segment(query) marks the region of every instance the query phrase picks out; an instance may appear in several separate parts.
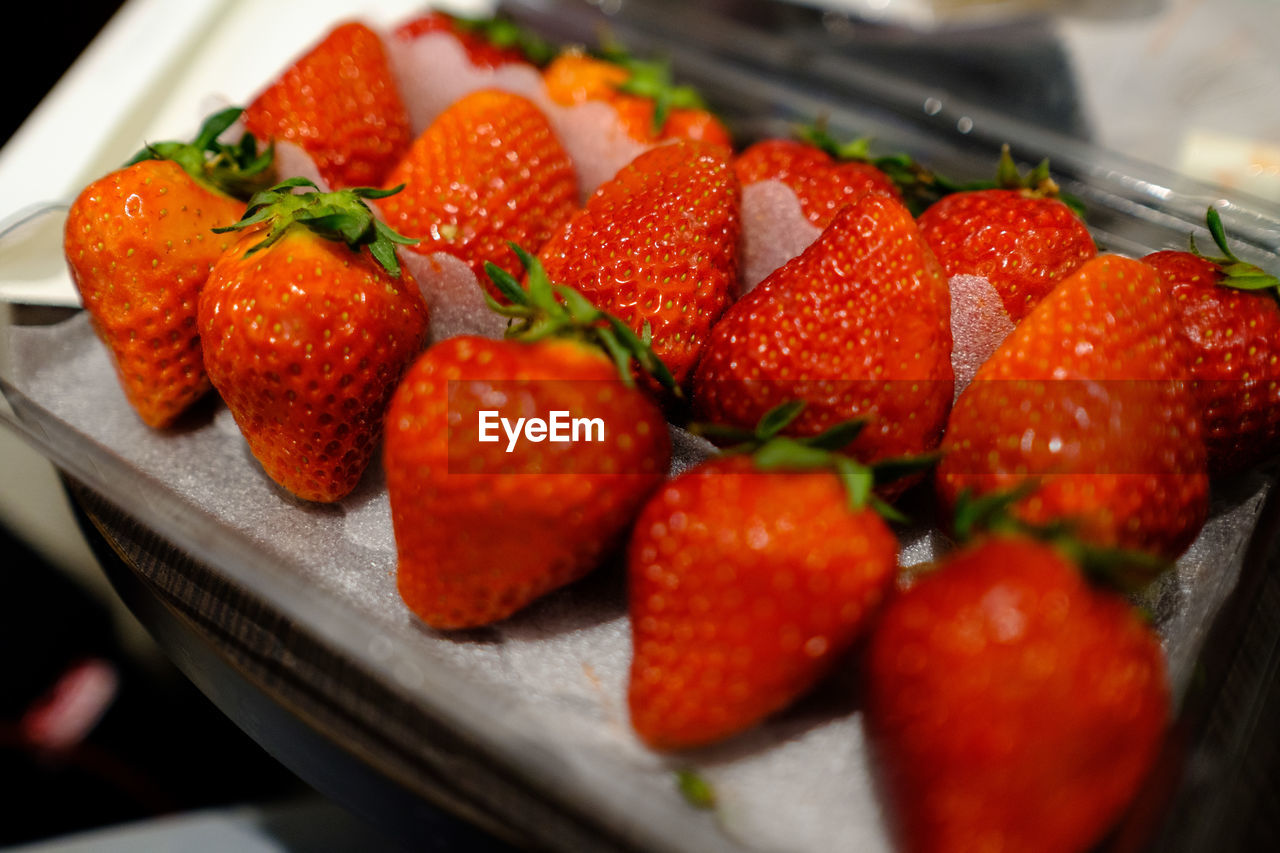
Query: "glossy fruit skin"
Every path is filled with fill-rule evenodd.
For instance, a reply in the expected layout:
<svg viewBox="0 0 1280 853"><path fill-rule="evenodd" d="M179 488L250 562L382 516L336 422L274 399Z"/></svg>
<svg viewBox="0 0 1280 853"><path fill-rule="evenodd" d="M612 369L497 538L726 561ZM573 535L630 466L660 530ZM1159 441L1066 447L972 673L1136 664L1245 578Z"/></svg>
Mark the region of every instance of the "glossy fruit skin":
<svg viewBox="0 0 1280 853"><path fill-rule="evenodd" d="M380 37L366 25L353 22L338 26L254 99L242 115L246 129L260 138L295 143L312 156L322 177L334 188L381 185L382 180L403 155L412 139L408 116L397 87Z"/></svg>
<svg viewBox="0 0 1280 853"><path fill-rule="evenodd" d="M1208 480L1199 411L1187 381L1189 350L1178 330L1177 312L1168 287L1146 263L1107 254L1088 262L1037 305L978 372L953 407L935 479L947 516L964 489L979 494L1015 487L1030 480L1040 485L1017 505L1016 514L1031 522L1046 523L1070 519L1082 539L1098 545L1132 548L1173 559L1195 538L1207 515Z"/></svg>
<svg viewBox="0 0 1280 853"><path fill-rule="evenodd" d="M828 226L841 208L869 192L881 192L900 199L901 193L885 173L871 164L855 161L837 161L820 148L797 140L767 139L747 147L734 160L734 170L743 186L765 180L778 180L790 187L795 193L805 216L811 224L820 229Z"/></svg>
<svg viewBox="0 0 1280 853"><path fill-rule="evenodd" d="M483 266L487 260L517 274L522 268L507 243L514 242L533 253L577 210L577 180L573 164L543 114L531 102L521 96L495 90L484 90L468 94L445 111L416 139L405 157L387 177L387 186L406 185L403 191L379 202L388 225L400 233L422 241L410 249L426 255L442 250L469 262L480 281L488 282Z"/></svg>
<svg viewBox="0 0 1280 853"><path fill-rule="evenodd" d="M609 100L620 95L616 88L626 83L630 75L627 70L616 64L591 57L585 54L576 52L564 52L556 57L543 72L543 78L549 96L557 103L568 106L594 100Z"/></svg>
<svg viewBox="0 0 1280 853"><path fill-rule="evenodd" d="M64 230L64 252L72 277L98 336L108 345L124 394L144 422L154 428L166 428L190 405L209 391L196 320L199 295L217 258L233 238L212 233L211 228L235 223L245 211L243 203L202 186L173 161L148 160L117 170L87 186L71 206Z"/></svg>
<svg viewBox="0 0 1280 853"><path fill-rule="evenodd" d="M1143 261L1156 269L1170 285L1192 353L1191 366L1192 385L1204 413L1205 436L1211 472L1224 475L1244 471L1280 453L1280 307L1273 292L1251 292L1220 285L1224 275L1216 263L1188 252L1164 251L1146 256Z"/></svg>
<svg viewBox="0 0 1280 853"><path fill-rule="evenodd" d="M919 218L920 229L949 277L960 274L986 277L999 294L1012 322L1017 323L1060 281L1097 253L1096 245L1083 223L1068 206L1058 199L1029 197L1019 190L996 189L954 193L932 204Z"/></svg>
<svg viewBox="0 0 1280 853"><path fill-rule="evenodd" d="M693 407L701 420L751 429L770 408L798 398L807 406L785 432L811 436L857 416L870 421L848 452L864 461L927 452L939 444L953 394L949 293L945 279L905 207L886 195L874 193L845 208L813 244L734 304L714 329L694 379Z"/></svg>
<svg viewBox="0 0 1280 853"><path fill-rule="evenodd" d="M460 336L435 344L415 362L391 401L384 447L384 463L398 553L397 584L404 603L427 624L438 629L471 628L503 620L539 597L587 574L620 542L649 494L662 482L670 462L670 440L661 411L643 392L623 384L614 365L596 348L572 341L550 339L533 344ZM508 417L543 417L556 410L603 421L603 441L563 443L521 441L509 454L507 436L494 443L479 442L479 416L484 409Z"/></svg>
<svg viewBox="0 0 1280 853"><path fill-rule="evenodd" d="M712 326L728 306L738 275L738 245L740 234L740 189L727 161L727 149L704 143L676 141L645 151L597 190L588 201L544 247L538 256L552 281L575 288L601 309L626 321L639 334L647 322L652 330L654 352L666 363L678 383L684 383L701 354Z"/></svg>
<svg viewBox="0 0 1280 853"><path fill-rule="evenodd" d="M524 55L517 47L499 47L480 35L461 28L446 14L438 12L428 12L398 26L393 33L393 37L407 42L432 33L445 33L454 36L462 46L470 63L477 68L494 69L511 64L529 64Z"/></svg>
<svg viewBox="0 0 1280 853"><path fill-rule="evenodd" d="M628 70L614 63L572 51L559 54L542 73L548 94L555 103L571 106L592 101L604 101L615 107L625 132L636 142L653 143L674 139L701 141L730 147L733 138L720 120L707 110L687 108L671 108L660 130L654 128L654 102L648 98L620 92L617 88L626 83L632 74Z"/></svg>
<svg viewBox="0 0 1280 853"><path fill-rule="evenodd" d="M209 376L233 415L252 452L272 480L302 500L333 503L354 489L371 459L381 433L386 406L399 378L426 341L427 310L409 273L394 278L365 252L359 253L293 226L277 243L246 256L246 251L264 237L260 231L247 231L216 264L200 300L199 321Z"/></svg>
<svg viewBox="0 0 1280 853"><path fill-rule="evenodd" d="M637 521L628 551L629 596L634 650L629 689L630 720L639 737L653 749L672 750L711 744L746 730L807 692L850 648L889 589L896 569L897 541L881 518L869 509L850 511L846 492L832 472L791 473L759 471L747 456L714 459L670 481L650 500Z"/></svg>
<svg viewBox="0 0 1280 853"><path fill-rule="evenodd" d="M1050 546L1020 537L984 539L955 554L886 604L868 642L866 726L901 848L909 853L987 850L1069 853L1090 849L1119 817L1154 762L1167 724L1171 699L1158 638L1121 596L1086 586L1077 568Z"/></svg>

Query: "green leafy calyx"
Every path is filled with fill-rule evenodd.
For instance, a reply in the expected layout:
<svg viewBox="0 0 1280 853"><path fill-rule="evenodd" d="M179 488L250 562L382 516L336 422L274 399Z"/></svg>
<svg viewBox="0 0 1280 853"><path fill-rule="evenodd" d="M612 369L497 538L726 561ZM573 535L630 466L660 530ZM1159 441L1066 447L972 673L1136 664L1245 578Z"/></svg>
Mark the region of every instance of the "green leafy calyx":
<svg viewBox="0 0 1280 853"><path fill-rule="evenodd" d="M1270 289L1275 297L1280 298L1280 279L1254 264L1239 259L1229 248L1224 226L1218 210L1212 206L1207 209L1206 217L1207 227L1223 256L1212 257L1201 254L1195 244L1194 235L1190 239L1190 249L1193 254L1215 264L1223 274L1223 279L1218 284L1236 289L1256 291Z"/></svg>
<svg viewBox="0 0 1280 853"><path fill-rule="evenodd" d="M865 419L854 419L837 424L817 435L805 437L786 436L781 434L798 416L805 406L804 401L796 400L781 404L764 414L753 430L710 424L695 424L691 431L715 440L733 443L723 451L728 454L750 454L757 469L764 471L795 471L802 472L828 470L836 474L845 489L850 510L857 511L869 506L887 520L906 523L907 518L874 493L874 488L927 469L937 463L937 454L890 459L866 465L842 452L857 438L866 424Z"/></svg>
<svg viewBox="0 0 1280 853"><path fill-rule="evenodd" d="M167 141L149 144L130 159L128 166L147 160L168 160L176 163L194 179L206 187L240 199L246 199L270 185L274 158L273 144L259 153L256 138L246 132L236 144L221 143L217 138L238 119L242 112L240 107L231 107L213 114L206 119L195 139L190 142Z"/></svg>
<svg viewBox="0 0 1280 853"><path fill-rule="evenodd" d="M958 192L994 188L994 181L958 182L925 167L904 151L875 156L871 151L872 141L870 137L858 137L846 142L839 141L827 130L825 118L820 118L814 123L796 128L795 133L799 139L825 152L838 161L867 163L882 171L898 188L908 209L917 216L943 196Z"/></svg>
<svg viewBox="0 0 1280 853"><path fill-rule="evenodd" d="M474 34L499 49L516 49L532 64L541 67L549 63L554 57L557 51L554 45L536 34L527 30L508 18L499 16L491 17L468 17L449 15L449 20L459 31Z"/></svg>
<svg viewBox="0 0 1280 853"><path fill-rule="evenodd" d="M256 194L249 201L244 217L233 225L212 230L221 233L262 226L266 235L246 252L246 256L273 245L292 228L304 228L326 239L344 243L353 253L367 247L371 255L387 272L396 277L400 276L400 267L394 245L413 245L420 241L400 235L376 218L364 200L385 198L402 190L402 186L384 190L367 187L350 188L332 192L320 192L313 182L306 178L294 177Z"/></svg>
<svg viewBox="0 0 1280 853"><path fill-rule="evenodd" d="M959 542L969 542L983 535L1025 536L1046 543L1056 548L1078 566L1091 581L1126 592L1134 592L1142 589L1171 566L1169 561L1149 553L1131 549L1094 545L1082 541L1077 534L1077 525L1067 518L1048 523L1031 523L1016 516L1015 506L1040 488L1037 482L1029 480L1014 488L996 491L977 496L966 490L958 497L952 527Z"/></svg>
<svg viewBox="0 0 1280 853"><path fill-rule="evenodd" d="M634 57L616 41L606 40L599 52L602 58L625 69L630 76L616 87L619 92L649 99L655 104L651 128L655 134L660 133L673 109L707 109L707 105L699 93L691 86L675 84L669 63L661 60L644 60Z"/></svg>
<svg viewBox="0 0 1280 853"><path fill-rule="evenodd" d="M632 362L678 397L681 392L668 368L651 348L647 324L642 338L620 319L595 307L586 297L573 288L551 282L539 260L516 244L510 243L525 269L525 284L521 284L510 272L490 262L486 263L486 273L509 303L504 305L486 294L486 300L492 310L513 320L507 331L507 338L530 343L550 338L578 340L602 348L614 363L623 382L630 387L634 385Z"/></svg>

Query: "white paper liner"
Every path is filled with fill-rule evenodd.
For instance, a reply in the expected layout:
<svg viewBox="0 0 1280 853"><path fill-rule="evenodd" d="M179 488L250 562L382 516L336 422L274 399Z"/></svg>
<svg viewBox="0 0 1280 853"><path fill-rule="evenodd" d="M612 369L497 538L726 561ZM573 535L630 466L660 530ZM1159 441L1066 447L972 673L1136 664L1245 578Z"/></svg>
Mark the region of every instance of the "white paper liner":
<svg viewBox="0 0 1280 853"><path fill-rule="evenodd" d="M398 253L403 265L415 279L428 308L428 344L459 335L476 335L499 340L507 329L508 319L488 308L484 297L485 291L470 266L460 259L445 252L436 252L426 256L406 249Z"/></svg>
<svg viewBox="0 0 1280 853"><path fill-rule="evenodd" d="M447 33L429 33L411 40L383 36L389 57L408 111L413 132L419 135L442 112L463 96L477 90L498 89L523 96L536 104L548 119L573 163L578 176L580 201L584 201L595 189L650 146L633 139L625 132L614 107L597 101L565 106L552 100L538 71L531 66L511 64L489 69L472 65L459 41Z"/></svg>
<svg viewBox="0 0 1280 853"><path fill-rule="evenodd" d="M999 294L984 276L956 275L949 279L951 302L951 325L953 337L952 362L955 378L955 399L966 388L981 365L987 361L1015 326L1005 310Z"/></svg>
<svg viewBox="0 0 1280 853"><path fill-rule="evenodd" d="M747 293L774 271L804 251L822 232L805 217L796 193L782 181L770 179L743 185L741 200L741 218L742 226L740 272L740 294Z"/></svg>

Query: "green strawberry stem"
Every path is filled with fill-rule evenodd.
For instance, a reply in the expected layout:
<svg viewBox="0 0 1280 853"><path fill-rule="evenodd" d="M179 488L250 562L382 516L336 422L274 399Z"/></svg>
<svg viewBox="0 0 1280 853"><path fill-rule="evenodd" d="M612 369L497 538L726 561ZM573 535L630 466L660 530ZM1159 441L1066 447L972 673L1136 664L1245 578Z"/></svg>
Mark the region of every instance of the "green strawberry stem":
<svg viewBox="0 0 1280 853"><path fill-rule="evenodd" d="M1139 550L1094 545L1081 541L1076 534L1076 526L1070 519L1061 519L1051 523L1035 524L1016 517L1012 512L1013 506L1037 490L1040 485L1030 479L1013 488L992 492L976 497L966 490L959 496L952 527L959 542L968 542L983 534L1027 536L1055 546L1077 565L1091 581L1126 592L1137 592L1171 567L1172 562Z"/></svg>
<svg viewBox="0 0 1280 853"><path fill-rule="evenodd" d="M602 348L614 363L623 382L629 387L634 387L632 362L677 397L683 396L670 371L650 346L648 324L643 337L638 335L620 319L595 307L587 298L572 288L551 282L539 260L515 243L509 243L524 267L526 284L522 285L512 274L491 262L486 262L486 273L510 304L503 305L486 293L486 301L492 310L515 321L507 331L507 338L530 343L553 337L576 340Z"/></svg>
<svg viewBox="0 0 1280 853"><path fill-rule="evenodd" d="M968 182L955 181L921 164L904 152L876 155L871 154L871 137L858 137L845 142L838 141L827 129L825 119L820 118L811 124L798 127L795 131L798 138L818 148L837 160L865 163L879 169L898 187L909 210L916 216L942 197L953 193L995 188L999 186L998 182L989 180Z"/></svg>
<svg viewBox="0 0 1280 853"><path fill-rule="evenodd" d="M148 144L128 161L127 166L148 160L169 160L175 162L195 180L210 189L241 199L246 199L268 186L272 178L271 170L274 160L274 146L270 145L260 154L257 150L257 142L252 134L245 133L239 142L233 145L219 142L217 138L238 119L242 112L241 107L231 107L208 116L193 142L166 141Z"/></svg>
<svg viewBox="0 0 1280 853"><path fill-rule="evenodd" d="M1002 146L994 179L963 182L954 180L918 163L906 153L872 156L870 137L859 137L847 142L839 142L827 130L822 119L796 130L799 138L824 151L837 160L867 163L883 171L902 193L907 206L917 217L926 208L946 195L990 189L1018 190L1028 197L1058 199L1068 206L1079 218L1084 219L1085 209L1080 200L1063 192L1050 174L1049 161L1045 158L1025 175L1020 172L1013 158L1008 143Z"/></svg>
<svg viewBox="0 0 1280 853"><path fill-rule="evenodd" d="M716 797L714 789L708 781L696 771L688 769L680 769L675 772L677 789L685 800L692 806L699 809L713 809L716 803Z"/></svg>
<svg viewBox="0 0 1280 853"><path fill-rule="evenodd" d="M1025 197L1056 199L1067 205L1082 221L1085 217L1085 209L1081 200L1063 192L1050 173L1049 159L1043 159L1025 175L1022 175L1012 157L1009 144L1005 143L1002 147L995 180L992 184L993 188L1020 190Z"/></svg>
<svg viewBox="0 0 1280 853"><path fill-rule="evenodd" d="M470 17L447 15L451 22L460 30L478 35L495 47L502 49L515 48L531 63L540 67L547 65L557 53L556 47L540 36L520 26L509 18L499 16L491 17Z"/></svg>
<svg viewBox="0 0 1280 853"><path fill-rule="evenodd" d="M779 434L803 411L805 401L793 400L779 405L765 413L753 431L710 424L696 424L691 431L701 435L737 441L735 445L725 449L725 454L750 454L756 467L763 471L806 471L829 470L837 475L845 489L851 511L857 511L869 506L886 520L904 523L910 520L874 493L874 488L932 467L938 460L937 453L890 459L866 465L840 452L856 439L866 424L866 419L854 419L837 424L817 435L808 437L792 437Z"/></svg>
<svg viewBox="0 0 1280 853"><path fill-rule="evenodd" d="M1253 291L1270 289L1275 297L1280 298L1280 279L1254 264L1239 259L1229 247L1224 225L1217 209L1211 206L1206 211L1207 226L1217 246L1223 254L1217 258L1202 255L1196 246L1194 235L1190 236L1190 249L1193 254L1217 265L1225 277L1218 284L1236 289Z"/></svg>
<svg viewBox="0 0 1280 853"><path fill-rule="evenodd" d="M235 231L266 224L266 236L247 251L246 256L273 245L293 226L305 228L323 238L343 243L356 254L366 246L372 257L391 275L400 277L400 267L394 245L413 245L420 241L400 235L376 218L364 200L385 198L400 191L403 186L386 189L359 187L323 193L308 178L294 177L256 194L250 199L244 217L233 225L212 229L216 233Z"/></svg>

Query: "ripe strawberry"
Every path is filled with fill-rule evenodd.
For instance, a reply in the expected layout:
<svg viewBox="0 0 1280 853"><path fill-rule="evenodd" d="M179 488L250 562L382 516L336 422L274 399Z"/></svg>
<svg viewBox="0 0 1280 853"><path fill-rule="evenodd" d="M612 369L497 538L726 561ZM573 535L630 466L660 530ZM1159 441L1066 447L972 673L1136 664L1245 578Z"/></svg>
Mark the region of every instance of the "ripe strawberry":
<svg viewBox="0 0 1280 853"><path fill-rule="evenodd" d="M897 563L897 540L870 503L874 472L822 447L847 443L847 435L824 436L811 443L773 437L786 420L762 428L777 412L762 419L761 446L751 454L726 455L702 464L667 483L648 503L637 520L628 553L629 593L634 652L628 693L632 724L641 739L656 749L680 749L710 744L746 730L807 692L854 643L891 585Z"/></svg>
<svg viewBox="0 0 1280 853"><path fill-rule="evenodd" d="M1052 545L1019 536L991 536L966 547L887 602L871 635L866 660L868 733L903 850L915 853L984 849L1044 853L1073 853L1089 849L1118 818L1152 765L1168 722L1170 697L1158 638L1120 595L1086 586L1077 567Z"/></svg>
<svg viewBox="0 0 1280 853"><path fill-rule="evenodd" d="M1001 160L999 188L964 191L944 196L921 214L918 225L948 276L963 274L986 277L999 295L1011 320L1017 324L1057 283L1098 253L1092 238L1075 212L1057 197L1057 186L1049 179L1047 161L1025 179L1019 176L1006 147Z"/></svg>
<svg viewBox="0 0 1280 853"><path fill-rule="evenodd" d="M1229 248L1219 214L1211 207L1208 212L1209 228L1224 256L1203 257L1192 244L1192 252L1164 251L1149 255L1142 260L1157 270L1170 285L1192 353L1190 370L1196 395L1203 410L1205 434L1211 472L1225 474L1242 471L1280 453L1280 303L1280 280L1251 264L1238 260Z"/></svg>
<svg viewBox="0 0 1280 853"><path fill-rule="evenodd" d="M650 326L654 351L667 365L682 385L698 359L711 328L727 306L737 275L737 254L740 229L738 184L727 161L727 149L704 143L677 141L646 151L599 188L583 207L542 249L539 256L550 277L583 293L602 309L623 319L638 333Z"/></svg>
<svg viewBox="0 0 1280 853"><path fill-rule="evenodd" d="M1126 547L1172 558L1181 553L1195 537L1206 516L1208 488L1204 447L1197 405L1184 378L1189 370L1188 346L1177 330L1177 312L1168 287L1149 265L1132 260L1106 254L1088 262L1063 282L1028 315L979 371L953 406L936 481L943 504L951 507L965 490L980 495L1030 482L1039 486L1016 505L1017 515L1036 523L1066 522L1074 525L1081 538L1098 545Z"/></svg>
<svg viewBox="0 0 1280 853"><path fill-rule="evenodd" d="M806 218L818 229L826 228L842 207L869 192L883 192L901 199L901 193L887 174L863 159L838 159L826 148L806 140L768 139L749 146L734 159L734 170L743 186L766 180L778 180L790 187L795 193Z"/></svg>
<svg viewBox="0 0 1280 853"><path fill-rule="evenodd" d="M398 553L398 587L405 604L428 625L442 629L475 627L504 619L540 596L585 575L619 542L648 494L659 485L669 466L670 442L662 413L631 379L628 354L636 353L653 368L652 353L619 322L605 317L576 294L551 284L533 258L522 254L529 266L527 294L509 275L489 267L511 305L503 311L521 319L512 339L498 341L462 335L436 344L415 362L396 392L389 411L383 457ZM600 432L582 434L567 442L513 442L494 426L492 443L486 443L481 417L487 410L493 418L540 418L549 424L555 411L572 418L599 419Z"/></svg>
<svg viewBox="0 0 1280 853"><path fill-rule="evenodd" d="M377 185L403 155L412 138L405 107L395 83L381 39L366 25L353 22L338 26L259 95L244 112L245 128L261 137L297 144L314 160L321 176L334 188Z"/></svg>
<svg viewBox="0 0 1280 853"><path fill-rule="evenodd" d="M420 240L413 250L425 254L444 250L468 262L483 282L486 261L510 270L518 269L518 260L507 244L513 242L536 250L565 223L577 207L577 185L573 165L547 121L535 105L519 95L485 89L466 96L442 113L416 141L388 178L388 186L404 184L404 190L380 202L387 222L400 232Z"/></svg>
<svg viewBox="0 0 1280 853"><path fill-rule="evenodd" d="M948 286L907 209L889 196L873 192L842 211L812 245L733 305L713 330L695 377L693 403L700 417L711 422L748 427L783 400L802 399L809 404L788 432L810 436L853 417L867 417L871 422L848 451L866 461L925 452L938 445L952 397L951 337Z"/></svg>
<svg viewBox="0 0 1280 853"><path fill-rule="evenodd" d="M637 142L648 143L672 139L703 141L728 147L733 143L728 130L706 107L700 95L693 88L673 85L669 68L664 63L634 59L618 49L610 49L604 57L589 56L579 51L566 51L553 59L542 73L547 92L554 103L570 106L591 101L604 101L615 107L628 135Z"/></svg>
<svg viewBox="0 0 1280 853"><path fill-rule="evenodd" d="M218 255L231 240L214 235L209 229L239 220L245 205L231 195L246 191L271 163L270 153L257 157L254 139L246 137L241 146L224 146L215 140L240 114L237 108L211 115L192 144L167 142L149 146L128 165L88 185L70 207L64 231L64 252L72 277L97 333L109 347L123 390L144 423L162 429L209 389L196 326L196 307L199 294Z"/></svg>
<svg viewBox="0 0 1280 853"><path fill-rule="evenodd" d="M229 408L255 456L272 479L301 499L324 502L338 501L356 486L372 455L382 429L384 410L399 378L424 344L427 312L412 278L400 273L393 244L404 240L377 221L361 199L381 197L382 192L365 188L326 193L294 191L310 183L294 178L252 198L244 219L232 227L246 232L214 267L199 303L199 324L208 374Z"/></svg>
<svg viewBox="0 0 1280 853"><path fill-rule="evenodd" d="M553 48L540 38L523 30L508 19L498 17L479 19L465 18L433 10L399 25L393 32L393 39L410 41L431 33L446 33L454 36L463 47L470 63L478 68L493 69L512 64L544 64L551 59Z"/></svg>

